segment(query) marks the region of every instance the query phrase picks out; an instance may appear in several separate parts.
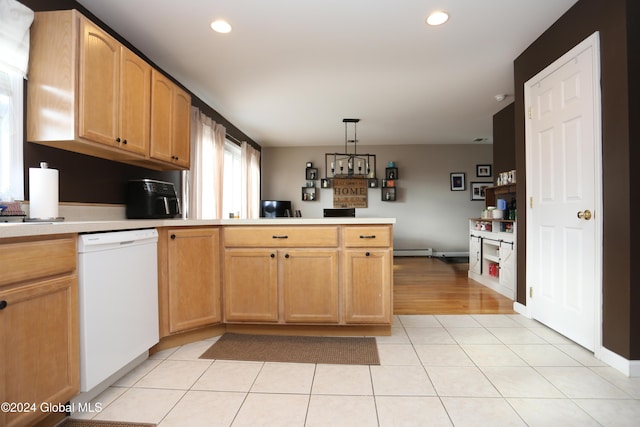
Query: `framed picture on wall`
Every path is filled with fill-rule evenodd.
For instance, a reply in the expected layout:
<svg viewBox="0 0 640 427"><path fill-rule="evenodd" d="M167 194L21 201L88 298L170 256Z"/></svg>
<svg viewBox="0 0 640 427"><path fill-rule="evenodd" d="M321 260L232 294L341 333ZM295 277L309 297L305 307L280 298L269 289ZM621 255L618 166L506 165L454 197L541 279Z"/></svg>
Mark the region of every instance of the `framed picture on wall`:
<svg viewBox="0 0 640 427"><path fill-rule="evenodd" d="M476 165L476 176L479 177L491 177L492 175L492 166L489 164L478 164L480 165Z"/></svg>
<svg viewBox="0 0 640 427"><path fill-rule="evenodd" d="M450 190L453 191L463 191L466 189L465 180L465 173L457 172L453 172L455 173L450 173Z"/></svg>
<svg viewBox="0 0 640 427"><path fill-rule="evenodd" d="M470 186L471 192L471 201L480 200L482 201L485 200L485 188L490 186L493 184L490 182L471 182Z"/></svg>

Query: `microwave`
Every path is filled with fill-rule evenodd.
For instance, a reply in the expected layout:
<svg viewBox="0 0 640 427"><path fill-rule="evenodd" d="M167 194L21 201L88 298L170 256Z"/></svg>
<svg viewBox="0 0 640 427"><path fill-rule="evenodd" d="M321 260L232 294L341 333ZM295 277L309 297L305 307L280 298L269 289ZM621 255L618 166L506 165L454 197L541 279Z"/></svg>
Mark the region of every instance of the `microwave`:
<svg viewBox="0 0 640 427"><path fill-rule="evenodd" d="M127 192L126 215L128 219L152 219L173 218L181 216L180 200L177 196L174 183L150 179L129 180L127 187Z"/></svg>

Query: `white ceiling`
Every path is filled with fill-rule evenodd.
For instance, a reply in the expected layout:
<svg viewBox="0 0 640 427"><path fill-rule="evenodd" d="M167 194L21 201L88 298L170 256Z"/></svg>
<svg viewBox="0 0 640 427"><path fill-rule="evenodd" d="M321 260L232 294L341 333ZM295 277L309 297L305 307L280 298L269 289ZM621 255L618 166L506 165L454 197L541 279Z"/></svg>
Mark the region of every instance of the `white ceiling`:
<svg viewBox="0 0 640 427"><path fill-rule="evenodd" d="M476 138L492 138L492 116L513 100L513 60L578 0L179 0L77 0L135 46L154 62L259 144L267 146L343 145L346 138L342 118L360 118L357 129L359 145L470 143ZM430 11L444 9L450 14L450 21L440 27L429 27L423 22ZM225 35L212 32L209 22L224 17L232 26L234 31ZM496 94L510 95L502 103L495 100Z"/></svg>

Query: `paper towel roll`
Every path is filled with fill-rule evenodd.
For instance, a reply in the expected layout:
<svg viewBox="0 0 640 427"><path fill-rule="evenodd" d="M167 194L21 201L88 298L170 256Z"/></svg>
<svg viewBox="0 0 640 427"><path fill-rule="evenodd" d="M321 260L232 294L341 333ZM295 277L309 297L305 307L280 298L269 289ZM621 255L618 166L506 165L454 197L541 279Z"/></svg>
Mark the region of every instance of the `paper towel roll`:
<svg viewBox="0 0 640 427"><path fill-rule="evenodd" d="M41 168L29 168L29 198L30 206L29 217L35 219L50 219L58 217L59 177L59 171L54 169L49 169L45 163L41 163Z"/></svg>

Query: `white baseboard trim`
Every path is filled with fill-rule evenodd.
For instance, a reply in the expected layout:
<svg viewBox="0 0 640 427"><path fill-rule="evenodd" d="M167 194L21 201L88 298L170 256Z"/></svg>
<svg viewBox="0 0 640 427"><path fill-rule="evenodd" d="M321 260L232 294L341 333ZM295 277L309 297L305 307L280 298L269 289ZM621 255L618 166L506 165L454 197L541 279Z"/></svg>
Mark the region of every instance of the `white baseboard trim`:
<svg viewBox="0 0 640 427"><path fill-rule="evenodd" d="M431 248L427 248L423 249L394 249L393 254L395 256L432 256L433 254L433 249Z"/></svg>
<svg viewBox="0 0 640 427"><path fill-rule="evenodd" d="M604 347L597 349L595 356L602 361L617 370L629 377L640 377L640 360L629 360Z"/></svg>
<svg viewBox="0 0 640 427"><path fill-rule="evenodd" d="M514 300L513 306L513 310L522 315L530 319L532 318L531 314L527 306L524 305L515 301Z"/></svg>
<svg viewBox="0 0 640 427"><path fill-rule="evenodd" d="M603 347L598 347L594 352L594 356L598 359L629 377L640 377L640 360L629 360ZM514 311L528 318L532 318L530 311L527 306L514 301L513 306Z"/></svg>

